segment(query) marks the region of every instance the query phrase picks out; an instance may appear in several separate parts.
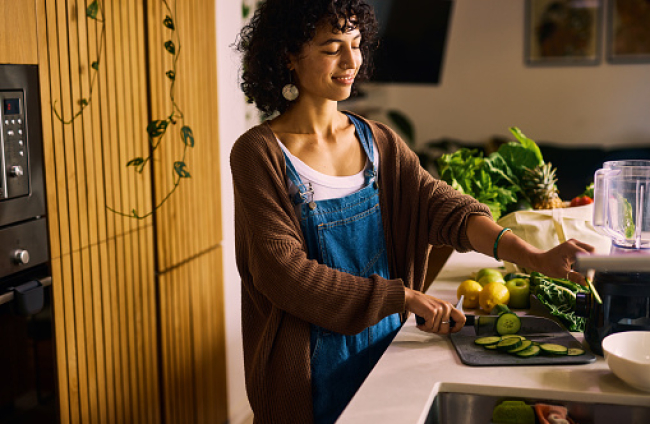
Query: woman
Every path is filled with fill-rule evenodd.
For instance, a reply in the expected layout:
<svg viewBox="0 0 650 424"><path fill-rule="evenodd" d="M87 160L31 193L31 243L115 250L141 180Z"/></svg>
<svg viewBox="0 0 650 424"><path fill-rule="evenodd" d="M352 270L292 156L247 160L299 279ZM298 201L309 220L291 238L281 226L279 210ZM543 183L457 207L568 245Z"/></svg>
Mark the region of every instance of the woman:
<svg viewBox="0 0 650 424"><path fill-rule="evenodd" d="M449 303L421 293L430 245L449 245L460 251L474 250L520 264L552 276L566 276L576 253L592 249L573 240L543 253L493 223L488 208L435 179L420 167L418 158L388 126L337 110L337 102L348 99L355 84L369 76L369 55L377 29L372 9L362 0L266 0L242 33L238 48L244 53L242 89L263 113L280 115L248 131L236 142L230 155L235 195L236 260L242 280L242 321L247 391L257 422L330 423L336 420L410 313L415 313L426 321L417 327L426 332L447 334L461 330L466 318ZM450 317L457 323L450 328Z"/></svg>

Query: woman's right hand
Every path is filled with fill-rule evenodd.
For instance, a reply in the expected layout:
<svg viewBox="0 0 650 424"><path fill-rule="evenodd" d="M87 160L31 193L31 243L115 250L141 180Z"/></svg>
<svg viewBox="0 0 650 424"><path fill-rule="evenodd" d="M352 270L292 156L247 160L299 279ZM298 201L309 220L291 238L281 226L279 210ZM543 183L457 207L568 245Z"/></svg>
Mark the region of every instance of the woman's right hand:
<svg viewBox="0 0 650 424"><path fill-rule="evenodd" d="M417 328L423 331L431 333L440 333L447 334L460 331L464 326L466 319L465 315L454 307L451 303L441 300L429 295L405 287L405 298L406 310L411 312L424 319L424 324L418 325ZM455 322L455 326L450 328L449 323L451 317Z"/></svg>

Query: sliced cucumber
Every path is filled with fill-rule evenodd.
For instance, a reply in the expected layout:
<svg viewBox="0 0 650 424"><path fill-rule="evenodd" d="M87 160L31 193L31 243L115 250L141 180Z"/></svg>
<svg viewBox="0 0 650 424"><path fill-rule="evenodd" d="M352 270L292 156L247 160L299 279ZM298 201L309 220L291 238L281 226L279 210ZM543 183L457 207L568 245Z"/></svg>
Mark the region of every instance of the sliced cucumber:
<svg viewBox="0 0 650 424"><path fill-rule="evenodd" d="M518 338L506 338L508 339L503 339L499 342L498 342L496 346L497 350L502 351L509 351L513 349L517 348L522 345L522 340Z"/></svg>
<svg viewBox="0 0 650 424"><path fill-rule="evenodd" d="M506 312L499 315L495 325L496 332L500 335L515 334L521 329L521 321L519 317L514 313L510 312Z"/></svg>
<svg viewBox="0 0 650 424"><path fill-rule="evenodd" d="M524 350L531 346L532 346L532 342L528 340L523 340L521 345L518 347L514 349L508 351L508 353L512 353L511 354L519 352Z"/></svg>
<svg viewBox="0 0 650 424"><path fill-rule="evenodd" d="M540 351L540 347L538 346L532 345L525 349L523 350L516 353L515 353L517 356L526 358L536 356L538 355Z"/></svg>
<svg viewBox="0 0 650 424"><path fill-rule="evenodd" d="M498 336L490 336L488 337L482 337L475 339L474 343L478 345L484 346L489 345L495 345L502 340L502 338Z"/></svg>
<svg viewBox="0 0 650 424"><path fill-rule="evenodd" d="M568 354L568 348L558 344L544 343L539 346L540 350L546 354L554 355L563 356Z"/></svg>
<svg viewBox="0 0 650 424"><path fill-rule="evenodd" d="M502 339L511 338L518 338L522 340L522 341L527 340L526 337L516 334L507 334L502 336Z"/></svg>
<svg viewBox="0 0 650 424"><path fill-rule="evenodd" d="M570 356L579 356L584 354L585 352L586 351L580 348L569 348L567 352L567 355Z"/></svg>
<svg viewBox="0 0 650 424"><path fill-rule="evenodd" d="M494 345L484 345L483 347L488 350L496 350L497 348L497 344L492 344Z"/></svg>

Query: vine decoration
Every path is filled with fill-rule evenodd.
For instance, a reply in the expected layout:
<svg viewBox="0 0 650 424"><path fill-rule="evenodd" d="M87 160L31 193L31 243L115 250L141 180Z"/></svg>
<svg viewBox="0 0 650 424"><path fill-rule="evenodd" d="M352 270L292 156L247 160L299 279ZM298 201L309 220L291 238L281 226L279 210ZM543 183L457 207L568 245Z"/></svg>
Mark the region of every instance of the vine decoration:
<svg viewBox="0 0 650 424"><path fill-rule="evenodd" d="M107 205L107 209L121 216L139 219L144 219L150 216L166 202L179 186L182 180L191 178L185 160L189 148L193 148L195 143L194 137L191 127L184 125L185 117L175 98L175 91L177 71L177 64L181 51L181 42L174 20L176 4L173 12L166 0L161 0L168 12L162 23L171 33L170 39L164 42L165 51L173 56L172 68L164 74L170 82L169 95L172 106L171 114L161 119L156 119L149 122L146 129L149 143L149 154L145 157L136 157L128 161L126 166L134 168L141 175L147 164L153 160L154 153L158 148L166 135L169 124L176 125L180 123L180 138L184 145L181 158L173 163L173 186L163 199L147 213L141 215L134 207L129 214L116 210ZM69 119L65 120L56 108L56 100L52 105L53 112L63 124L70 124L83 113L92 101L94 88L105 43L105 12L103 2L95 0L86 8L86 15L88 19L101 23L100 43L96 59L91 63L92 73L90 90L88 96L79 100L80 109Z"/></svg>

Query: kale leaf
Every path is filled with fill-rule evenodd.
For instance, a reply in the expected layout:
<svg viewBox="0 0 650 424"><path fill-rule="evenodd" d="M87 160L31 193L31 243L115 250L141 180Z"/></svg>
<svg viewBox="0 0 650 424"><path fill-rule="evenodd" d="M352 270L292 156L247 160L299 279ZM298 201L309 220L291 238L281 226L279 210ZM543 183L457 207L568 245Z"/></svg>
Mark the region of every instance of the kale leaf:
<svg viewBox="0 0 650 424"><path fill-rule="evenodd" d="M585 328L586 319L575 314L576 297L577 293L589 293L589 288L574 283L568 280L551 278L534 271L531 275L530 281L533 288L533 293L538 299L543 304L547 307L552 315L557 317L566 326L569 331L578 332L584 332Z"/></svg>

